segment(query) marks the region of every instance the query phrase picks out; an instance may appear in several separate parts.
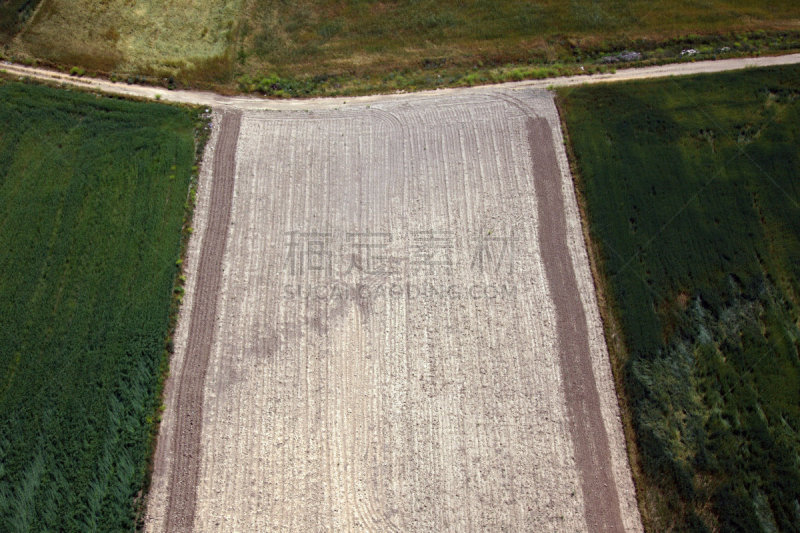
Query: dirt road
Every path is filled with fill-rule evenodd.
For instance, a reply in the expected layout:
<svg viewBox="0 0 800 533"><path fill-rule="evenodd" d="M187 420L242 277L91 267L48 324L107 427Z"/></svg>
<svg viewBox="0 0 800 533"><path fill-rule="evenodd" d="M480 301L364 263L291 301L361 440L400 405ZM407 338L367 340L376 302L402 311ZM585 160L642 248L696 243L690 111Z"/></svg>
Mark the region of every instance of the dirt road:
<svg viewBox="0 0 800 533"><path fill-rule="evenodd" d="M161 88L129 84L85 77L80 78L56 71L8 63L0 64L0 69L12 74L102 91L110 93L178 103L194 104L218 108L231 107L246 110L271 109L276 110L333 109L348 103L360 105L391 100L406 100L416 94L435 94L441 96L452 94L489 92L500 89L542 88L610 82L718 72L748 68L800 63L800 53L788 55L691 62L639 68L621 69L613 73L514 82L497 85L462 88L443 89L418 93L349 97L276 100L245 96L228 97L208 92L179 90L171 91Z"/></svg>

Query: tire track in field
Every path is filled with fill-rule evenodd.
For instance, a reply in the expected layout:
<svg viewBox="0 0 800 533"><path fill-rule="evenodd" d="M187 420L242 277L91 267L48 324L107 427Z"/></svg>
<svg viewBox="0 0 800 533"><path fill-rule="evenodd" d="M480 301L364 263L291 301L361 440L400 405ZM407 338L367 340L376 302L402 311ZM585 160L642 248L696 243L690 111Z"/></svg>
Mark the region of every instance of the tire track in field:
<svg viewBox="0 0 800 533"><path fill-rule="evenodd" d="M189 532L193 527L201 456L200 452L203 412L203 395L206 373L215 327L217 299L222 277L222 264L229 227L236 165L235 155L241 120L241 112L226 112L222 118L214 158L208 223L198 264L195 298L191 314L185 363L176 390L175 438L172 447L174 463L170 474L166 515L166 532Z"/></svg>
<svg viewBox="0 0 800 533"><path fill-rule="evenodd" d="M538 200L538 214L542 230L539 234L542 260L556 310L556 324L559 352L569 423L584 500L586 522L590 531L624 532L616 483L614 479L609 443L600 406L600 400L591 360L588 327L567 242L567 231L560 173L550 126L545 118L532 118L527 121L528 139L533 161L535 194Z"/></svg>

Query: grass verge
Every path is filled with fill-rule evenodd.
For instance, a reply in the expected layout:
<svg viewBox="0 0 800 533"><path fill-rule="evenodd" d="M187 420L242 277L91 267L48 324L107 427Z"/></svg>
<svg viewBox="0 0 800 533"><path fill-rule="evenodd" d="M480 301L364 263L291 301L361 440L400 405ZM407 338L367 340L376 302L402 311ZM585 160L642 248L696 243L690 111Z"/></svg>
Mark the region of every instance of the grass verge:
<svg viewBox="0 0 800 533"><path fill-rule="evenodd" d="M783 0L767 5L757 0L718 0L707 4L666 0L622 2L615 0L530 1L512 0L401 0L393 2L306 0L290 4L277 0L250 0L244 4L245 15L235 35L236 76L242 90L254 90L273 95L333 94L339 95L456 86L548 77L602 68L613 68L614 64L640 64L800 48L800 9L795 1ZM697 53L681 56L681 52L692 49ZM626 51L638 53L620 57Z"/></svg>

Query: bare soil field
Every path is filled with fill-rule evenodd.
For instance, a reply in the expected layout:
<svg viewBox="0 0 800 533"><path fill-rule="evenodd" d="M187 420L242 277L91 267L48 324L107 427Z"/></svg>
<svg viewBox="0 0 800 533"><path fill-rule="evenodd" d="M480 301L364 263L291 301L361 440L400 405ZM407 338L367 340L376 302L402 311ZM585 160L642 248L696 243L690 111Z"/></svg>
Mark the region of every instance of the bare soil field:
<svg viewBox="0 0 800 533"><path fill-rule="evenodd" d="M301 111L247 111L218 118L201 177L195 232L187 260L187 294L178 331L146 522L147 531L373 530L378 531L641 531L641 527L602 330L556 109L549 92L524 87L367 101L332 108ZM230 152L238 131L234 164Z"/></svg>

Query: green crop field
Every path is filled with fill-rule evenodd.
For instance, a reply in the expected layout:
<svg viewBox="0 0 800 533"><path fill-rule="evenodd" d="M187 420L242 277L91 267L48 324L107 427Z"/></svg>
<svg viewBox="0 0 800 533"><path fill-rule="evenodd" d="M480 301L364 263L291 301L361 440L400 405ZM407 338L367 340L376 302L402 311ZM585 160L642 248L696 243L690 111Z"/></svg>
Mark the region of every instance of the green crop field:
<svg viewBox="0 0 800 533"><path fill-rule="evenodd" d="M607 69L602 56L628 49L642 52L640 62L651 63L681 60L681 49L694 47L699 51L695 59L800 49L800 4L795 0L713 0L698 2L683 0L397 0L393 1L269 0L213 0L193 2L106 0L12 0L0 3L0 43L9 57L23 61L38 61L68 69L76 67L118 78L235 91L252 91L281 96L351 94L473 84L535 78Z"/></svg>
<svg viewBox="0 0 800 533"><path fill-rule="evenodd" d="M0 274L0 531L113 531L134 529L137 496L144 487L159 404L159 384L166 362L167 336L178 300L173 294L191 200L196 152L195 130L201 117L193 110L125 101L31 85L0 81Z"/></svg>
<svg viewBox="0 0 800 533"><path fill-rule="evenodd" d="M636 452L632 454L642 512L650 531L799 531L800 527L800 81L800 66L690 78L567 89L560 93L560 106L568 130L579 190L606 299L605 322Z"/></svg>

